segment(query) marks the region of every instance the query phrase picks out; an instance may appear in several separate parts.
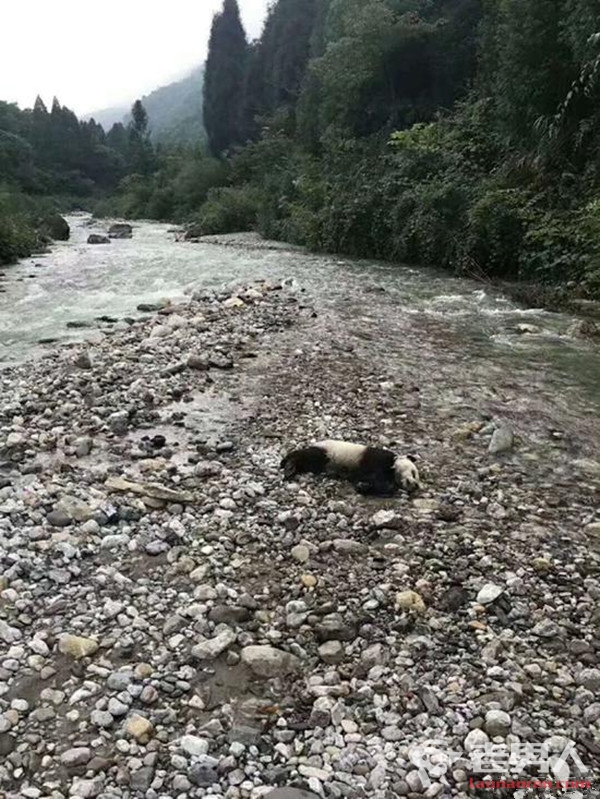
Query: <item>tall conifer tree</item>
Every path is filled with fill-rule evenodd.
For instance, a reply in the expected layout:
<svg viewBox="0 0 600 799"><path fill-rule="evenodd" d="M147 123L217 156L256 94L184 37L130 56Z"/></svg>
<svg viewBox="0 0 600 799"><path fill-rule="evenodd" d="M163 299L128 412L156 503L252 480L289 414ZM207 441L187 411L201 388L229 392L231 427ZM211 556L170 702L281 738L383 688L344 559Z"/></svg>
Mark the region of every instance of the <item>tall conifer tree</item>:
<svg viewBox="0 0 600 799"><path fill-rule="evenodd" d="M210 148L215 155L219 155L229 150L233 145L241 143L243 137L241 121L248 47L246 37L241 21L237 0L224 0L222 11L214 16L209 46L209 53L206 65L204 92L204 117Z"/></svg>

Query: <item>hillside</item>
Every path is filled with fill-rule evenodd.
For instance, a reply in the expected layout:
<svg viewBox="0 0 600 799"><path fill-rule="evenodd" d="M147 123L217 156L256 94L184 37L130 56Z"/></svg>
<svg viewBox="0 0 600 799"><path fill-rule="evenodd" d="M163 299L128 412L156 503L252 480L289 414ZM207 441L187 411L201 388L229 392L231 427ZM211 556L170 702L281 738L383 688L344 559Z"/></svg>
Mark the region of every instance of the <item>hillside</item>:
<svg viewBox="0 0 600 799"><path fill-rule="evenodd" d="M202 112L202 99L204 66L198 66L186 77L180 80L159 88L141 99L148 114L152 138L155 143L193 143L203 140L205 136ZM90 115L107 130L115 122L129 122L129 111L127 107L116 107L101 110Z"/></svg>

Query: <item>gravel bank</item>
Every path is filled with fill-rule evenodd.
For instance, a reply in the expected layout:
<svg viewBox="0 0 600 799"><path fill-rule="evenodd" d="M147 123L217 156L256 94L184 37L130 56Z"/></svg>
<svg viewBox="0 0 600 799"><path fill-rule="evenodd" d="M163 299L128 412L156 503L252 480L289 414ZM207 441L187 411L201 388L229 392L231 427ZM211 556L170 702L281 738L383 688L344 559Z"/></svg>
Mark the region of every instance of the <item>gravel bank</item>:
<svg viewBox="0 0 600 799"><path fill-rule="evenodd" d="M597 433L590 417L561 430L549 386L516 373L507 378L483 363L461 367L460 346L412 320L378 341L376 316L362 325L355 307L322 320L298 286L258 284L195 295L188 304L107 326L99 343L60 348L41 361L0 372L0 788L8 798L77 797L171 799L203 796L258 799L278 786L295 786L325 797L472 796L472 749L486 743L547 743L553 765L569 740L597 782L600 747L600 561L599 464L593 457ZM376 442L418 455L426 489L417 497L366 501L344 483L311 479L284 485L278 466L283 451L296 444L324 435ZM415 747L433 739L453 756L452 766L434 769L424 781Z"/></svg>

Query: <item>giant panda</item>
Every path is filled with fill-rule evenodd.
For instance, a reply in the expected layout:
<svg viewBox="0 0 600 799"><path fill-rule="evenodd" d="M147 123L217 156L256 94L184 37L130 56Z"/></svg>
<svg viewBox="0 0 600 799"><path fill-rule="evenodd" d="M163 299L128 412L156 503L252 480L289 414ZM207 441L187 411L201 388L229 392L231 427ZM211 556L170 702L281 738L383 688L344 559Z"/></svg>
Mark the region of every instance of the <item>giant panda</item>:
<svg viewBox="0 0 600 799"><path fill-rule="evenodd" d="M360 493L367 494L390 495L399 487L409 492L413 492L421 487L418 471L411 456L398 456L393 452L385 449L337 440L325 440L302 448L291 451L281 461L285 479L290 481L296 474L309 473L318 474L331 473L347 477L353 482Z"/></svg>

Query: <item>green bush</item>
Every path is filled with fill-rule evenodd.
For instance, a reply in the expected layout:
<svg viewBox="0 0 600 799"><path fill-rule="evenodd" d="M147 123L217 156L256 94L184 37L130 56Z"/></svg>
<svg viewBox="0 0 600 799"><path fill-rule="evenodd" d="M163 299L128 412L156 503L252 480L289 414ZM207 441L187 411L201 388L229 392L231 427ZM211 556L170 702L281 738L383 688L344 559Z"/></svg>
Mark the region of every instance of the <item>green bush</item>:
<svg viewBox="0 0 600 799"><path fill-rule="evenodd" d="M525 231L523 221L523 212L527 199L521 191L510 189L500 189L494 188L487 191L471 205L468 215L468 235L466 249L468 255L486 274L501 275L508 278L518 276Z"/></svg>
<svg viewBox="0 0 600 799"><path fill-rule="evenodd" d="M37 237L35 232L26 219L19 217L9 217L0 215L0 265L13 263L19 259L29 256L35 250L37 243Z"/></svg>
<svg viewBox="0 0 600 799"><path fill-rule="evenodd" d="M260 202L259 192L254 188L248 185L237 187L224 187L210 190L206 201L202 206L196 221L197 229L204 235L243 232L256 229Z"/></svg>

